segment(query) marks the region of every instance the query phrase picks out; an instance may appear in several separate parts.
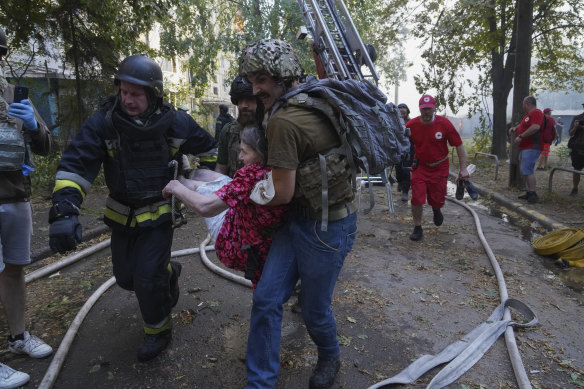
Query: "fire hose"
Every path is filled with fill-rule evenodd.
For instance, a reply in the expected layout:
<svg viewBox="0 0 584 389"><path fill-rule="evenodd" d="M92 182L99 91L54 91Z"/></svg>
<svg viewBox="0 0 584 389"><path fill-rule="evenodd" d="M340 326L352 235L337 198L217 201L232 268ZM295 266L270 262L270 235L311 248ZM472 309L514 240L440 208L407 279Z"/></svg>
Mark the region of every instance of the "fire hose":
<svg viewBox="0 0 584 389"><path fill-rule="evenodd" d="M454 343L436 356L425 355L417 360L397 375L374 385L369 388L380 388L391 383L411 383L433 367L451 361L432 381L428 387L433 388L443 387L456 380L478 361L500 334L504 332L509 354L518 385L522 389L531 387L515 341L513 326L529 327L537 324L537 317L529 307L517 300L509 298L502 272L494 255L486 241L476 212L462 202L449 198L447 199L467 209L473 216L479 237L492 264L499 286L501 302L489 319L469 333L460 341ZM39 387L45 389L52 387L62 366L77 331L92 307L103 293L116 282L113 276L99 287L87 301L76 316L61 343ZM110 246L110 239L106 240L29 274L25 278L26 283L31 282ZM199 247L171 252L174 257L199 253L205 266L215 273L242 285L251 287L250 281L213 264L206 255L206 251L214 249L214 246L205 246L211 239L208 234ZM530 321L526 324L517 324L511 320L509 308L514 308Z"/></svg>
<svg viewBox="0 0 584 389"><path fill-rule="evenodd" d="M76 334L83 321L91 309L97 301L111 286L115 284L115 277L111 277L96 290L84 304L72 322L58 348L39 386L39 389L50 389L54 384L62 367ZM90 247L66 257L52 264L46 266L28 274L25 278L25 282L28 283L53 273L88 256L100 251L110 246L111 240L110 238ZM189 255L199 253L204 264L214 272L241 284L247 286L251 286L251 282L245 279L218 267L210 261L206 255L206 251L214 250L214 246L204 246L211 240L209 234L202 243L199 248L193 248L171 252L171 257L175 257Z"/></svg>

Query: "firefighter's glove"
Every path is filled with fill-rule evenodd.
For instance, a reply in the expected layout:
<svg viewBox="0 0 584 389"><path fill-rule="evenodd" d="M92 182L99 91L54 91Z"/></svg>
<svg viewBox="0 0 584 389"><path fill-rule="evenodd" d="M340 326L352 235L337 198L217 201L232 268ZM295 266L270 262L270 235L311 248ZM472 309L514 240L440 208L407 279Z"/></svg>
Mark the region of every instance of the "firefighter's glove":
<svg viewBox="0 0 584 389"><path fill-rule="evenodd" d="M21 119L23 121L25 129L32 131L37 130L38 125L33 107L28 99L25 99L18 103L17 102L11 103L8 113L10 115Z"/></svg>
<svg viewBox="0 0 584 389"><path fill-rule="evenodd" d="M80 243L82 239L82 227L76 215L72 215L70 216L63 216L53 221L50 226L49 233L49 244L53 252L65 253L67 251L75 249L78 243Z"/></svg>
<svg viewBox="0 0 584 389"><path fill-rule="evenodd" d="M82 227L78 220L78 216L80 212L79 208L70 201L66 200L54 204L49 211L49 221L50 225L49 234L49 243L50 247L54 252L57 251L61 253L75 249L77 244L81 242L82 236Z"/></svg>

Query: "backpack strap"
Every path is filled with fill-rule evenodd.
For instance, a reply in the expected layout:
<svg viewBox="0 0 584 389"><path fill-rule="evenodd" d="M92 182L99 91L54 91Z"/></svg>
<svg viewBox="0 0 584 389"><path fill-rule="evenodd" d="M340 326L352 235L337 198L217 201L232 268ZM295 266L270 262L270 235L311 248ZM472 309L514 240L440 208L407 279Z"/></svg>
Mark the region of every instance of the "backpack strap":
<svg viewBox="0 0 584 389"><path fill-rule="evenodd" d="M351 180L352 186L356 191L357 185L356 181L357 171L357 167L353 155L360 155L359 160L361 164L364 168L369 186L369 208L364 210L364 214L368 214L373 209L375 202L371 177L368 161L361 151L361 148L357 142L349 143L345 129L349 126L344 124L342 115L333 108L324 98L314 97L302 90L297 89L290 92L284 96L288 105L296 106L317 111L324 115L329 121L334 128L341 141L342 146L333 150L341 153L346 156L351 170ZM387 179L384 174L381 175L382 182L387 186ZM326 170L321 170L322 175L326 175Z"/></svg>
<svg viewBox="0 0 584 389"><path fill-rule="evenodd" d="M328 223L328 189L327 170L325 156L331 153L337 153L345 155L350 166L352 187L356 189L356 175L357 169L353 159L351 149L346 136L346 132L342 130L343 126L339 123L342 118L336 116L333 108L323 99L312 97L306 93L295 90L285 96L291 96L286 99L288 105L295 106L319 112L328 119L330 123L334 128L341 141L341 147L331 149L323 154L319 153L319 157L322 186L322 216L321 231L327 231ZM370 193L371 201L374 201L372 189L370 186ZM367 167L366 159L364 162Z"/></svg>
<svg viewBox="0 0 584 389"><path fill-rule="evenodd" d="M328 225L328 183L326 171L326 164L325 155L318 153L321 174L322 192L321 200L322 202L321 231L327 231Z"/></svg>

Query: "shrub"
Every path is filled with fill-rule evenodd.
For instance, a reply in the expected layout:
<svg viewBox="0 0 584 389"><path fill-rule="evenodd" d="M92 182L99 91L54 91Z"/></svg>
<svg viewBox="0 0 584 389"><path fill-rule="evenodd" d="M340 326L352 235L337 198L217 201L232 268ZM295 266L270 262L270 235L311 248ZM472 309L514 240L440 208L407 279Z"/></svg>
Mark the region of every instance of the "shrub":
<svg viewBox="0 0 584 389"><path fill-rule="evenodd" d="M61 158L61 153L53 153L48 156L42 156L34 155L34 165L35 171L31 173L31 181L33 193L40 193L52 191L54 184L56 171ZM105 185L105 179L103 173L103 167L92 185L97 186L101 186Z"/></svg>

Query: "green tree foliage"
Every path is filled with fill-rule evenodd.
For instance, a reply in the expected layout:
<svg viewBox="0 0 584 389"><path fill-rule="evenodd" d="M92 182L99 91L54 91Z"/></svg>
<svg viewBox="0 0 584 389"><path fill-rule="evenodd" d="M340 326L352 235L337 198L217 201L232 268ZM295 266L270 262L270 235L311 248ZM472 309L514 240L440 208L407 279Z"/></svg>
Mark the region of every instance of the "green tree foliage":
<svg viewBox="0 0 584 389"><path fill-rule="evenodd" d="M192 76L191 84L195 97L200 97L208 87L210 81L217 70L220 53L224 53L231 61L230 71L233 79L237 71L237 57L246 45L263 38L276 38L289 41L299 52L303 64L307 70L314 70L309 44L296 40L296 31L304 22L295 0L280 0L270 1L254 0L232 1L210 0L181 0L174 3L168 18L162 22L161 44L165 55L189 58L187 66Z"/></svg>
<svg viewBox="0 0 584 389"><path fill-rule="evenodd" d="M395 85L406 79L406 70L413 64L406 62L403 43L410 34L408 26L404 24L410 11L407 0L376 1L360 0L346 0L346 6L364 43L373 45L376 49L378 55L375 64L377 71L385 77L385 86Z"/></svg>
<svg viewBox="0 0 584 389"><path fill-rule="evenodd" d="M428 44L422 55L427 64L422 75L416 78L417 89L421 92L433 89L438 91L437 98L438 102L449 107L455 113L464 105L473 113L478 112L489 115L483 100L488 97L492 98L493 133L492 152L502 157L505 152L507 99L512 86L513 74L515 69L516 13L516 0L461 0L457 1L429 0L418 3L412 34ZM532 93L544 89L569 89L582 90L584 77L584 41L581 34L583 27L584 3L580 1L560 0L535 0L534 5L532 44ZM478 79L473 81L467 74L479 71Z"/></svg>
<svg viewBox="0 0 584 389"><path fill-rule="evenodd" d="M143 53L171 58L187 58L186 67L192 79L188 91L195 97L202 96L217 70L221 52L230 62L233 78L237 70L237 56L246 45L262 38L278 38L290 42L298 52L307 73L315 73L310 39L300 41L296 39L297 29L305 23L296 0L138 0L4 0L0 5L0 22L9 32L14 50L22 50L34 43L34 53L47 55L68 65L76 79L76 91L69 96L76 99L77 125L92 109L84 109L88 103L82 80L93 81L110 80L119 61L129 54ZM404 0L393 0L391 6L372 0L349 0L347 6L364 41L377 47L379 68L384 69L391 79L403 79L405 73L402 48L394 45L406 30L398 21L395 5L402 6L408 2ZM150 50L145 39L146 34L155 28L157 22L160 26L160 53Z"/></svg>
<svg viewBox="0 0 584 389"><path fill-rule="evenodd" d="M305 23L296 0L251 0L231 1L209 0L181 0L175 2L169 17L163 24L163 32L161 36L164 55L188 57L188 68L192 76L192 87L196 97L201 96L206 89L212 76L217 70L219 53L231 54L231 78L235 77L237 70L237 56L246 45L263 38L276 38L286 40L292 44L301 58L302 63L307 73L316 73L311 47L312 41L310 37L302 41L296 39L297 30ZM399 40L407 30L398 23L399 14L395 11L396 4L388 5L371 0L351 1L346 4L354 22L365 43L371 43L377 48L378 54L377 66L383 71L390 80L404 79L406 66ZM406 0L397 0L398 6L406 4Z"/></svg>
<svg viewBox="0 0 584 389"><path fill-rule="evenodd" d="M11 51L30 56L41 54L62 62L72 69L76 82L74 97L75 117L68 127L77 128L85 118L85 105L89 102L95 101L94 88L83 88L83 81L96 82L110 80L120 59L131 53L144 53L150 50L141 38L151 27L155 21L165 16L165 11L169 7L167 0L56 0L52 1L40 0L6 0L0 3L0 23L8 31ZM73 119L69 113L63 116Z"/></svg>
<svg viewBox="0 0 584 389"><path fill-rule="evenodd" d="M51 7L49 2L43 0L39 1L3 0L0 4L0 24L8 34L9 38L10 51L17 52L34 44L38 53L47 54L47 48L45 43L46 33L45 28L41 28L46 24L46 17Z"/></svg>

